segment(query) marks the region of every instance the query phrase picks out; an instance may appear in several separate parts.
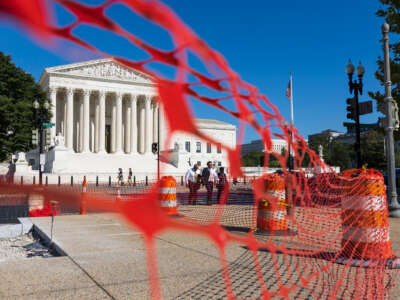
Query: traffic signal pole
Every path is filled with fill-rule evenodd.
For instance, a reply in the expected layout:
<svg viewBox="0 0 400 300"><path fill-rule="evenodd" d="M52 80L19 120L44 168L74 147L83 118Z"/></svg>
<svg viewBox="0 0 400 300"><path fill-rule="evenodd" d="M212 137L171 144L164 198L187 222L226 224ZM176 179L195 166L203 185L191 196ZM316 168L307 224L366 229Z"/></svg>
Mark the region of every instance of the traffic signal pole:
<svg viewBox="0 0 400 300"><path fill-rule="evenodd" d="M356 135L356 139L355 148L357 164L357 168L362 168L361 153L360 134L360 119L359 108L358 93L359 89L361 94L362 93L362 89L361 87L359 88L355 88L354 92L355 110L355 119ZM362 84L361 81L360 82L357 86Z"/></svg>
<svg viewBox="0 0 400 300"><path fill-rule="evenodd" d="M43 133L43 122L42 118L40 118L39 129L39 185L42 185L42 169L41 160L41 156L43 152L43 140L44 142Z"/></svg>

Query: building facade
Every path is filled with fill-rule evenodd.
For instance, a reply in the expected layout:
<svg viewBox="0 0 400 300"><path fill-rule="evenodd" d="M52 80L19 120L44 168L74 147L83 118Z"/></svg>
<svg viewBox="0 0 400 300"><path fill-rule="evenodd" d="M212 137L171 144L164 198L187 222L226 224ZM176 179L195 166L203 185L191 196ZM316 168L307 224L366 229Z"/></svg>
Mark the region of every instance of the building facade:
<svg viewBox="0 0 400 300"><path fill-rule="evenodd" d="M254 140L247 144L242 144L241 147L242 155L255 151L265 151L265 146L262 140ZM271 150L276 153L281 154L283 149L288 149L286 140L280 139L271 139L272 144L272 148Z"/></svg>
<svg viewBox="0 0 400 300"><path fill-rule="evenodd" d="M48 92L51 102L52 117L51 122L56 125L50 129L52 144L46 154L45 172L56 174L69 174L102 173L115 172L120 168L126 170L130 167L137 173L149 175L157 171L157 157L152 151L152 144L159 141L160 149L168 158L162 159L162 170L169 173L181 173L198 160L203 166L209 159L217 165L227 166L228 162L225 151L214 145L208 145L203 141L186 134L175 134L168 145L165 144L168 132L168 124L165 119L162 107L157 99L157 89L153 81L147 75L127 68L108 58L46 68L39 81L43 89ZM236 127L230 124L214 120L197 120L199 129L222 144L234 148L236 144ZM39 168L38 154L32 151L25 156L35 169Z"/></svg>

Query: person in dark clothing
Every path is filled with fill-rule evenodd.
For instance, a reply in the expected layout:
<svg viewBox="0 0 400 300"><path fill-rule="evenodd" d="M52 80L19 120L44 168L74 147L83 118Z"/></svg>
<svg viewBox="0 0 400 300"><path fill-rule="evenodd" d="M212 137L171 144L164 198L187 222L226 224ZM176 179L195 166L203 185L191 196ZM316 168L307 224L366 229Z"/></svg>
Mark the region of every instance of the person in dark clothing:
<svg viewBox="0 0 400 300"><path fill-rule="evenodd" d="M225 187L227 183L227 180L226 175L224 172L224 167L220 167L218 175L218 182L216 186L218 191L217 194L217 199L219 203L222 201L221 196L223 195Z"/></svg>
<svg viewBox="0 0 400 300"><path fill-rule="evenodd" d="M211 205L212 203L212 195L214 183L216 183L218 179L217 175L214 169L212 169L212 162L210 161L208 162L207 163L207 168L204 168L201 176L204 184L207 190L207 205Z"/></svg>

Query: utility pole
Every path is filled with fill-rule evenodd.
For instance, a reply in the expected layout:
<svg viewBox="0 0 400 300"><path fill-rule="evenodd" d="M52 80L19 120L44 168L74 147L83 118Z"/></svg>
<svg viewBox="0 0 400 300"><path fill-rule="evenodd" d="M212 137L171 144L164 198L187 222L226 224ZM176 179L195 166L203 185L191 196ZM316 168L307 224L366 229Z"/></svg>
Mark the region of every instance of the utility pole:
<svg viewBox="0 0 400 300"><path fill-rule="evenodd" d="M390 65L389 42L389 25L386 23L382 25L384 59L384 76L385 94L386 120L385 125L386 137L386 151L387 163L389 210L390 217L400 217L400 206L397 199L396 176L395 167L394 144L393 132L395 128L395 123L394 121L398 119L396 108L396 104L391 95L391 84ZM396 116L393 115L395 111Z"/></svg>

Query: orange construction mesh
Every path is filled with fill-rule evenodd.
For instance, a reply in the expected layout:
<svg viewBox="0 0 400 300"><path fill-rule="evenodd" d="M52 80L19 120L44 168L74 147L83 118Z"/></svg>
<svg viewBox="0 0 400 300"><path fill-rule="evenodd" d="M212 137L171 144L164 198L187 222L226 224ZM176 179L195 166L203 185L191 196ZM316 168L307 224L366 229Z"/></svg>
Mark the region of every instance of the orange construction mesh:
<svg viewBox="0 0 400 300"><path fill-rule="evenodd" d="M273 136L284 139L288 142L294 155L293 166L296 172L289 172L286 168L289 151L284 155L274 154L281 164L284 174L277 176L285 182L285 201L267 195L272 206L285 203L284 230L260 230L257 226L259 204L273 185L265 184L263 177L245 181L241 169L240 149L221 145L229 157L229 170L233 183L225 182L221 197L209 205L190 205L177 192L180 208L191 207L190 213L181 208L182 218L171 218L160 208L159 195L160 183L152 184L147 193L116 203L103 195L87 192L85 198L87 210L119 212L137 229L142 232L145 240L151 292L154 299L161 298L154 239L163 231L175 230L204 235L211 239L219 251L224 289L214 289L213 295L201 292L217 284L219 279L203 282L180 297L185 298L248 298L269 299L275 297L289 299L388 299L392 274L387 270L399 263L393 256L388 228L387 205L382 175L372 170L359 170L337 174L324 164L308 146L297 130L289 125L269 99L235 73L221 54L212 49L187 26L162 2L154 0L108 0L96 7L69 0L14 0L0 2L0 12L15 18L44 43L55 37L65 39L104 57L110 57L73 33L81 25L90 25L113 33L124 38L147 53L148 59L136 61L121 57L113 57L116 62L151 76L157 87L160 101L163 105L169 130L165 145L169 144L171 136L177 132L189 133L215 145L219 142L201 133L194 122L190 101L196 100L216 108L239 119L238 145L242 142L245 124L253 127L265 143L265 166L267 166L272 145L270 140ZM115 4L123 4L125 8L169 32L175 48L167 52L152 46L134 34L136 29L125 29L116 21L104 13ZM71 24L61 27L50 24L51 7L45 4L54 2L76 16ZM42 191L47 200L56 199L60 202L81 203L80 193L45 187ZM235 262L228 265L226 250L227 243L240 243L249 250ZM1 184L1 193L31 192L32 187ZM175 72L173 80L166 78L154 65L170 66ZM207 71L201 72L189 64L189 54L200 60ZM220 95L211 99L204 90L210 90ZM208 197L203 189L202 196Z"/></svg>

